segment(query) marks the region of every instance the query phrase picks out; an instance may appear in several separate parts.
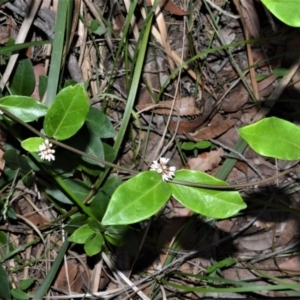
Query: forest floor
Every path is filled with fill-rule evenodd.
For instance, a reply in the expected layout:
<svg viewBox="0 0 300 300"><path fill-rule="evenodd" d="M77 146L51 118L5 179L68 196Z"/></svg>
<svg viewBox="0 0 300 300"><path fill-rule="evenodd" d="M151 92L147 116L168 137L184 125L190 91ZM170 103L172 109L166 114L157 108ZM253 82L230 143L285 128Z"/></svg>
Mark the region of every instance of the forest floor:
<svg viewBox="0 0 300 300"><path fill-rule="evenodd" d="M300 258L299 251L299 174L298 161L284 161L261 156L248 147L243 149L237 129L271 116L279 117L299 125L300 74L299 69L299 30L285 25L270 15L259 1L221 1L214 0L174 1L161 1L161 12L154 19L131 121L115 164L139 171L148 170L152 162L160 157L167 157L176 168L202 171L233 184L261 181L293 167L292 172L262 185L240 188L240 192L248 207L229 219L218 220L196 215L174 199L170 200L162 211L149 220L133 226L134 234L124 237L123 246L111 248L89 258L80 245L72 245L66 253L63 262L45 292L46 299L214 299L237 298L258 299L299 297L300 289L293 286L299 283ZM61 68L61 86L75 82L84 83L92 106L106 113L116 130L120 128L130 88L131 71L135 61L135 48L146 22L143 12L152 8L151 0L139 1L134 12L135 18L127 19L133 1L106 1L74 0L70 28L70 37ZM10 182L1 177L1 196L9 201L8 206L18 215L16 220L2 218L0 229L1 261L8 276L14 299L30 299L46 280L64 240L63 227L68 218L45 230L42 226L58 218L61 212L58 207L68 210L63 204L54 204L44 193L44 182L37 172L34 181L25 182L23 175ZM17 39L32 7L21 1L1 1L0 47L11 45L11 39ZM41 2L23 42L50 40L55 39L55 20L58 1ZM35 89L28 95L42 102L41 88L42 80L48 76L53 46L47 44L42 46L34 46L22 51L18 59L29 59L35 75ZM12 134L3 129L1 133L2 156L11 142ZM7 69L8 56L0 56L1 75ZM93 177L78 169L75 176L93 182ZM126 180L129 174L115 171L121 180ZM124 45L119 47L125 31L127 35ZM23 189L9 189L17 182ZM14 87L13 79L7 82ZM4 173L6 167L4 163L1 168ZM128 32L124 29L131 22Z"/></svg>

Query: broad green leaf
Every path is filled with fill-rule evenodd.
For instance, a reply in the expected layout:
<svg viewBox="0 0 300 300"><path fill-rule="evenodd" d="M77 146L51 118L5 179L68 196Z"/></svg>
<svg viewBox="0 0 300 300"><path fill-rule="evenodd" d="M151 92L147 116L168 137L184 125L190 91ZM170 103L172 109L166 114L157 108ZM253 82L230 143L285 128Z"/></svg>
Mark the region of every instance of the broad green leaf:
<svg viewBox="0 0 300 300"><path fill-rule="evenodd" d="M116 239L116 238L109 235L105 233L105 237L104 235L106 241L111 244L117 247L121 247L124 243L125 242L121 239Z"/></svg>
<svg viewBox="0 0 300 300"><path fill-rule="evenodd" d="M94 234L95 234L95 231L86 224L74 231L72 235L69 237L69 241L72 242L80 244L84 244L88 238Z"/></svg>
<svg viewBox="0 0 300 300"><path fill-rule="evenodd" d="M105 160L109 162L113 162L116 156L116 150L112 147L109 145L105 143L102 143L104 151L105 159Z"/></svg>
<svg viewBox="0 0 300 300"><path fill-rule="evenodd" d="M104 242L104 238L103 238L102 234L98 233L91 236L87 239L85 243L84 248L88 256L92 256L99 253L102 249L102 246Z"/></svg>
<svg viewBox="0 0 300 300"><path fill-rule="evenodd" d="M12 289L11 291L11 295L12 295L14 299L19 300L28 300L29 298L29 296L25 293L19 289Z"/></svg>
<svg viewBox="0 0 300 300"><path fill-rule="evenodd" d="M299 0L261 0L263 3L267 8L269 10L280 20L286 24L290 26L296 27L300 27L300 4Z"/></svg>
<svg viewBox="0 0 300 300"><path fill-rule="evenodd" d="M171 183L170 184L172 191L172 196L183 205L195 212L208 217L221 219L222 218L226 218L234 215L246 207L246 205L238 192L234 191L228 191L216 190L192 187ZM227 183L217 179L203 172L191 170L180 170L176 172L174 179L177 180L196 183L200 183L214 185L227 185Z"/></svg>
<svg viewBox="0 0 300 300"><path fill-rule="evenodd" d="M83 182L79 180L75 179L66 179L62 181L68 186L68 187L78 198L83 199L87 196L90 190L87 185ZM52 186L46 189L46 194L47 194L51 196L58 201L62 203L73 205L74 201L66 194L58 188L56 186Z"/></svg>
<svg viewBox="0 0 300 300"><path fill-rule="evenodd" d="M103 225L118 225L135 223L150 217L159 211L168 200L171 195L171 190L168 183L163 181L161 175L154 171L147 171L139 174L130 179L118 187L112 196L105 214L102 221Z"/></svg>
<svg viewBox="0 0 300 300"><path fill-rule="evenodd" d="M285 160L295 160L300 159L300 128L292 123L275 117L271 117L262 120L256 123L239 129L239 133L242 137L249 145L256 152L261 155L275 158Z"/></svg>
<svg viewBox="0 0 300 300"><path fill-rule="evenodd" d="M89 218L88 220L88 224L90 227L91 228L96 232L103 232L105 231L105 227L98 221L93 218Z"/></svg>
<svg viewBox="0 0 300 300"><path fill-rule="evenodd" d="M110 200L111 196L116 189L121 183L121 180L117 177L109 177L105 182L103 186L99 189L97 193L92 200L91 204L90 202L90 207L94 214L97 219L97 220L101 221L105 213Z"/></svg>
<svg viewBox="0 0 300 300"><path fill-rule="evenodd" d="M32 137L34 138L29 138L21 142L21 144L22 148L29 152L38 152L39 150L39 146L43 144L44 143L44 139L39 137Z"/></svg>
<svg viewBox="0 0 300 300"><path fill-rule="evenodd" d="M64 140L69 138L74 135L81 128L85 121L87 114L89 110L89 102L86 93L82 84L77 85L68 87L59 92L55 98L47 113L45 117L44 124L44 128L45 134L49 137L53 137L58 140Z"/></svg>
<svg viewBox="0 0 300 300"><path fill-rule="evenodd" d="M92 201L90 205L91 210L93 211L94 215L97 219L97 220L101 221L105 213L109 203L110 197L100 190L95 196Z"/></svg>
<svg viewBox="0 0 300 300"><path fill-rule="evenodd" d="M32 64L30 59L26 58L19 61L15 70L12 76L10 87L11 91L16 95L25 96L30 96L33 92L35 85L35 78L33 69Z"/></svg>
<svg viewBox="0 0 300 300"><path fill-rule="evenodd" d="M90 106L89 112L86 119L86 126L96 135L101 138L111 138L115 136L115 131L112 125L112 124L106 115L101 111L95 108L91 107Z"/></svg>
<svg viewBox="0 0 300 300"><path fill-rule="evenodd" d="M40 75L39 78L39 85L38 87L40 100L42 100L47 89L48 79L48 77L44 75Z"/></svg>
<svg viewBox="0 0 300 300"><path fill-rule="evenodd" d="M31 171L31 169L25 157L17 153L18 152L14 149L10 149L6 150L3 156L3 158L5 161L7 166L14 170L20 169L23 173L27 173Z"/></svg>
<svg viewBox="0 0 300 300"><path fill-rule="evenodd" d="M11 298L11 294L10 290L9 279L7 274L5 270L2 265L1 263L0 266L0 283L1 281L0 295L1 299L6 300L10 300Z"/></svg>
<svg viewBox="0 0 300 300"><path fill-rule="evenodd" d="M29 279L22 280L19 285L18 287L19 289L24 291L25 290L26 290L32 285L35 280L36 279L31 278L27 278Z"/></svg>
<svg viewBox="0 0 300 300"><path fill-rule="evenodd" d="M8 96L1 99L0 100L0 109L3 108L20 119L25 122L31 122L43 116L47 113L47 107L34 99L29 97L13 95L14 96Z"/></svg>
<svg viewBox="0 0 300 300"><path fill-rule="evenodd" d="M85 152L90 155L94 156L103 160L104 160L104 152L103 145L99 137L93 134L90 137L89 144L88 142L85 146ZM91 164L98 165L102 167L104 167L104 164L94 160L88 157L84 156L82 156L82 159L87 162Z"/></svg>

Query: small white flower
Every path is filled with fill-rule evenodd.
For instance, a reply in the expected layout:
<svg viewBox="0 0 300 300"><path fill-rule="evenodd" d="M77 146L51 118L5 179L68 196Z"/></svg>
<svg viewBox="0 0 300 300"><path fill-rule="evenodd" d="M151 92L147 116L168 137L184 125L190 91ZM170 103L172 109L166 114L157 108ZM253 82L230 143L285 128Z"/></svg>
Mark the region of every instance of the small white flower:
<svg viewBox="0 0 300 300"><path fill-rule="evenodd" d="M150 168L150 170L152 170L156 171L160 174L162 174L162 177L164 181L167 181L171 179L175 175L176 167L174 166L169 167L167 164L169 161L169 159L167 158L161 157L159 160L159 161L154 160Z"/></svg>
<svg viewBox="0 0 300 300"><path fill-rule="evenodd" d="M4 114L2 110L0 110L0 115L3 115Z"/></svg>
<svg viewBox="0 0 300 300"><path fill-rule="evenodd" d="M55 155L54 157L55 150L53 149L51 149L53 145L54 144L50 143L48 139L45 139L45 142L39 146L39 149L40 151L38 155L40 156L42 160L49 160L47 161L55 160Z"/></svg>

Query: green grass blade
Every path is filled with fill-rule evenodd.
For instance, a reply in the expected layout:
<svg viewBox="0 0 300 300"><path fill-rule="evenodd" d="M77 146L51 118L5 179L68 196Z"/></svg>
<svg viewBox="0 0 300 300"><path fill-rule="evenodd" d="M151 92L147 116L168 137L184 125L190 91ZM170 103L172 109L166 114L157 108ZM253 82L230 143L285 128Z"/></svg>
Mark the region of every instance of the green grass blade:
<svg viewBox="0 0 300 300"><path fill-rule="evenodd" d="M0 55L8 55L12 52L13 52L24 49L34 46L38 46L47 44L51 44L53 42L46 40L48 41L37 41L24 43L20 44L16 44L11 46L7 46L0 48Z"/></svg>
<svg viewBox="0 0 300 300"><path fill-rule="evenodd" d="M225 180L231 171L233 167L237 161L237 156L236 154L231 152L229 155L231 157L226 159L219 170L216 176L218 179ZM234 150L242 154L248 145L246 141L241 138L240 138L234 148Z"/></svg>
<svg viewBox="0 0 300 300"><path fill-rule="evenodd" d="M46 99L45 104L49 107L58 90L59 79L60 77L61 65L63 52L64 40L66 25L66 21L68 6L68 1L58 1L58 5L55 28L55 34L53 42L53 49L51 59L50 69L49 73L48 84L46 95Z"/></svg>
<svg viewBox="0 0 300 300"><path fill-rule="evenodd" d="M129 92L128 99L125 110L121 126L116 138L115 144L114 145L114 149L118 152L122 143L125 133L127 129L131 114L131 113L139 86L141 75L142 70L146 52L149 36L150 31L152 24L153 13L147 23L144 31L141 35L142 37L139 48L137 48L138 54L132 81L131 87Z"/></svg>

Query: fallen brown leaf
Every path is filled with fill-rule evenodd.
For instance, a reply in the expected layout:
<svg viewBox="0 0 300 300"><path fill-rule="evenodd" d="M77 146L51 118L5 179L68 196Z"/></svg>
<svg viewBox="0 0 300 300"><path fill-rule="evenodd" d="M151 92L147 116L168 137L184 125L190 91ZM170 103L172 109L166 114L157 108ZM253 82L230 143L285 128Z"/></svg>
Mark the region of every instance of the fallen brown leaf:
<svg viewBox="0 0 300 300"><path fill-rule="evenodd" d="M215 168L219 164L221 160L221 156L223 155L223 149L221 148L216 149L218 150L211 150L213 151L203 153L199 155L195 158L189 159L187 166L189 169L203 171L203 172L211 170Z"/></svg>
<svg viewBox="0 0 300 300"><path fill-rule="evenodd" d="M159 6L163 9L171 14L179 16L186 16L190 13L183 10L178 6L174 4L171 0L162 0L161 2L160 0ZM152 6L152 4L151 0L146 0L147 7L148 6Z"/></svg>
<svg viewBox="0 0 300 300"><path fill-rule="evenodd" d="M238 113L233 115L232 114L231 118L225 119L226 120L221 119L216 116L207 127L205 127L194 133L192 133L186 134L187 138L193 141L206 140L217 137L224 133L233 126L235 125L238 120L238 118L241 114L241 112Z"/></svg>
<svg viewBox="0 0 300 300"><path fill-rule="evenodd" d="M170 100L162 101L157 104L147 103L138 104L136 107L140 110L147 110L154 109L154 112L158 114L169 115L172 108L173 106L173 110L172 115L177 116L195 116L201 114L201 111L196 107L195 100L193 97L186 97L185 98L177 99L174 104L174 100Z"/></svg>

